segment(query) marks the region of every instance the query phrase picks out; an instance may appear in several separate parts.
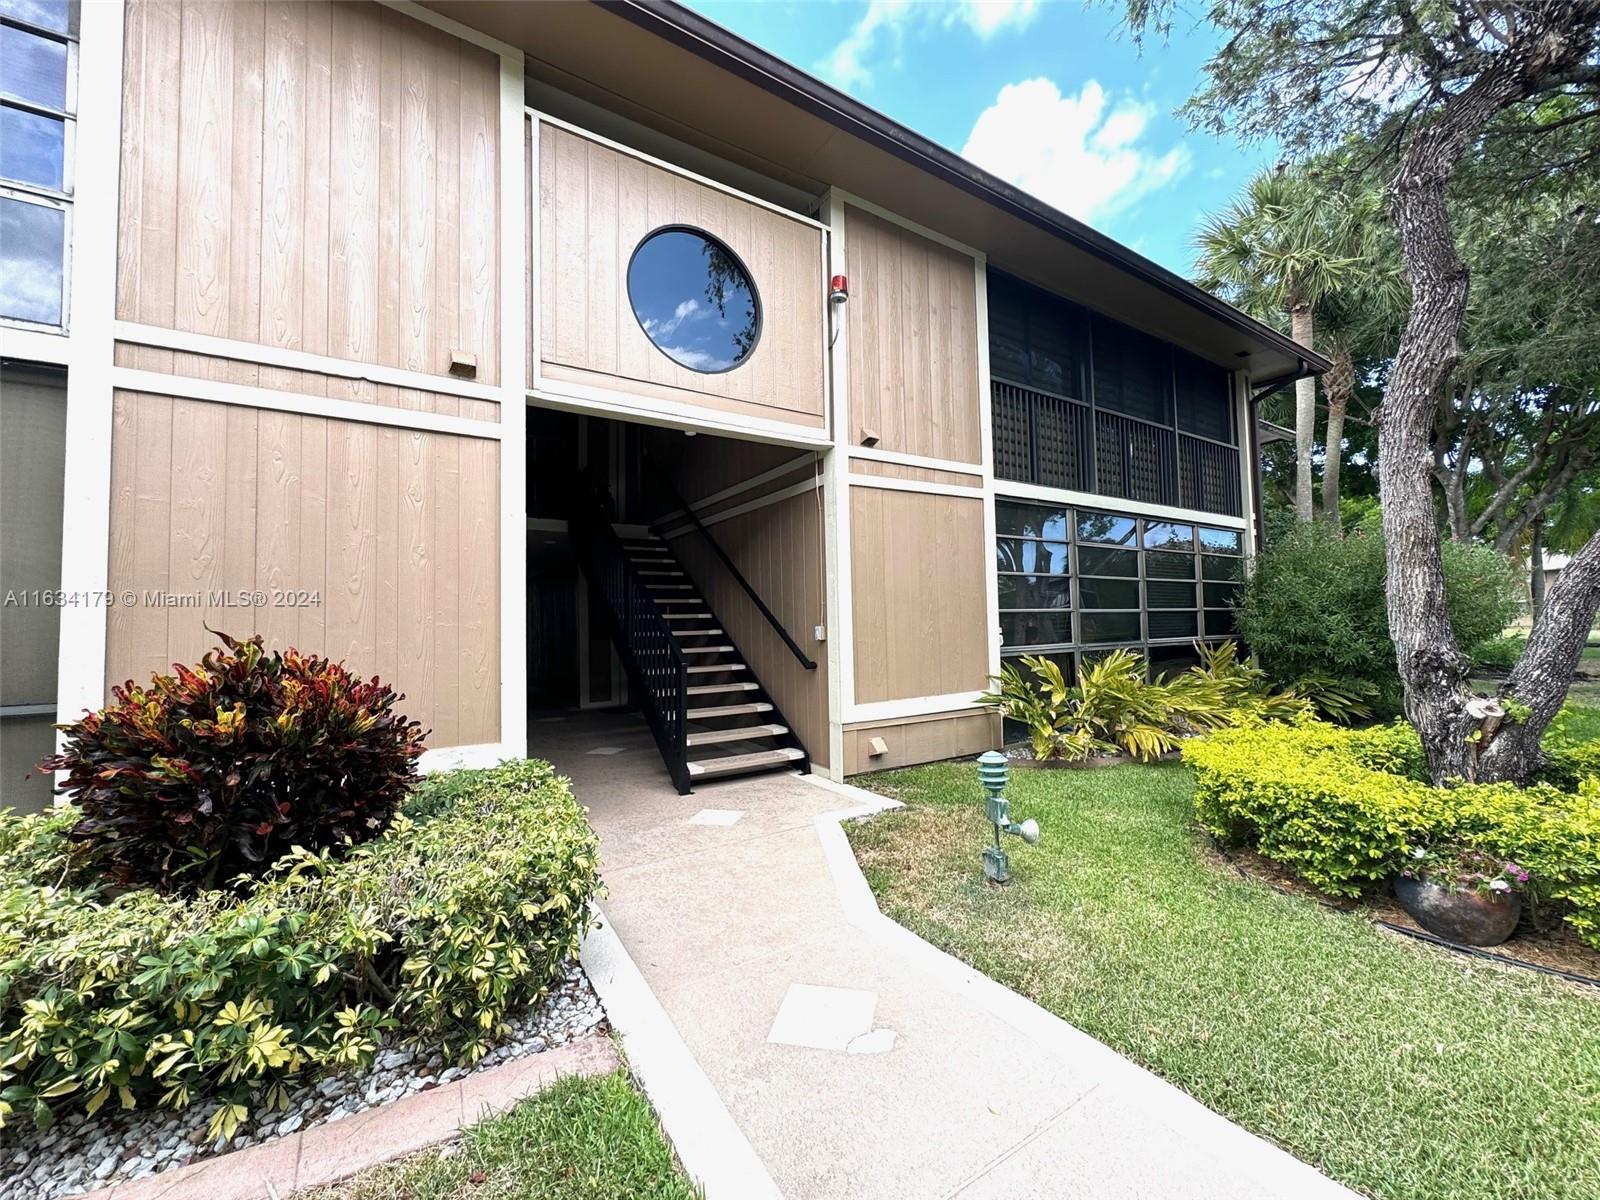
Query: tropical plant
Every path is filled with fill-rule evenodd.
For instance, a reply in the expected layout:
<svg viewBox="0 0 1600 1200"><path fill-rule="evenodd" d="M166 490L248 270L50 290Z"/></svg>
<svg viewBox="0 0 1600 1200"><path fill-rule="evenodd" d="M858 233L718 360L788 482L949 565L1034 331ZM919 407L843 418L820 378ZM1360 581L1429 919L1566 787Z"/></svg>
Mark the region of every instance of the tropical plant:
<svg viewBox="0 0 1600 1200"><path fill-rule="evenodd" d="M383 836L354 847L343 857L300 849L279 859L248 893L213 890L184 895L118 887L71 854L70 831L80 815L69 806L26 818L0 812L0 1127L15 1117L45 1125L72 1107L92 1116L106 1106L179 1108L218 1101L208 1132L212 1138L231 1138L242 1122L282 1104L290 1086L312 1073L366 1063L386 1036L439 1050L459 1061L475 1062L504 1034L508 1011L543 996L580 945L597 880L598 843L566 782L547 763L521 761L423 783L425 819L397 816Z"/></svg>
<svg viewBox="0 0 1600 1200"><path fill-rule="evenodd" d="M1173 750L1183 735L1244 723L1301 719L1309 715L1310 705L1292 692L1272 692L1259 668L1239 658L1235 643L1214 648L1197 642L1201 663L1183 672L1148 682L1145 659L1122 647L1083 664L1076 685L1068 684L1059 666L1047 657L1021 656L1027 675L1013 663L1004 664L995 689L980 700L1026 728L1035 759L1081 761L1096 753L1123 753L1145 762Z"/></svg>
<svg viewBox="0 0 1600 1200"><path fill-rule="evenodd" d="M153 675L148 685L114 687L112 704L65 726L64 748L40 766L59 773L80 817L70 835L81 851L119 883L151 885L163 890L201 890L243 874L258 874L293 849L338 849L382 834L417 779L416 762L423 750L421 726L395 711L402 697L377 679L359 680L341 664L296 651L267 653L259 636L243 642L219 633L224 648L210 651L195 668L175 663L173 675Z"/></svg>

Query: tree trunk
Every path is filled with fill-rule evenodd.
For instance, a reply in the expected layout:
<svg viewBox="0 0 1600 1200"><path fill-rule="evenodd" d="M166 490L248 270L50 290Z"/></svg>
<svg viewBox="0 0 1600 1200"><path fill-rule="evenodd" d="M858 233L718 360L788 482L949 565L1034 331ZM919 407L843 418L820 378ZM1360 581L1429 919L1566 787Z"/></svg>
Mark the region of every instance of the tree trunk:
<svg viewBox="0 0 1600 1200"><path fill-rule="evenodd" d="M1313 375L1296 381L1296 449L1295 512L1297 521L1310 522L1313 518L1313 495L1312 454L1315 432L1316 380ZM1295 304L1291 310L1291 337L1307 349L1314 349L1314 313L1310 304Z"/></svg>
<svg viewBox="0 0 1600 1200"><path fill-rule="evenodd" d="M1333 367L1322 377L1327 405L1326 452L1322 489L1322 511L1324 519L1335 529L1341 528L1340 503L1340 477L1342 462L1343 428L1353 390L1353 365L1348 348L1340 341L1330 346L1329 355Z"/></svg>
<svg viewBox="0 0 1600 1200"><path fill-rule="evenodd" d="M1542 612L1536 617L1527 647L1499 692L1528 709L1522 720L1507 721L1482 750L1474 777L1482 781L1510 780L1523 783L1544 760L1539 744L1543 734L1565 700L1590 629L1600 608L1600 534L1594 535L1570 561L1548 592Z"/></svg>
<svg viewBox="0 0 1600 1200"><path fill-rule="evenodd" d="M1529 563L1530 605L1532 618L1537 620L1544 606L1545 598L1545 571L1543 549L1543 519L1537 519L1532 523L1530 533Z"/></svg>
<svg viewBox="0 0 1600 1200"><path fill-rule="evenodd" d="M1467 712L1470 661L1460 651L1447 613L1439 531L1431 484L1434 462L1430 437L1441 396L1459 356L1458 337L1466 310L1470 275L1459 254L1446 205L1446 190L1463 154L1490 119L1524 91L1517 72L1496 64L1447 101L1435 119L1415 133L1390 188L1389 203L1402 244L1412 301L1379 416L1380 495L1386 546L1386 593L1389 624L1404 692L1406 716L1417 729L1434 782L1473 778L1478 761L1467 738L1477 723Z"/></svg>

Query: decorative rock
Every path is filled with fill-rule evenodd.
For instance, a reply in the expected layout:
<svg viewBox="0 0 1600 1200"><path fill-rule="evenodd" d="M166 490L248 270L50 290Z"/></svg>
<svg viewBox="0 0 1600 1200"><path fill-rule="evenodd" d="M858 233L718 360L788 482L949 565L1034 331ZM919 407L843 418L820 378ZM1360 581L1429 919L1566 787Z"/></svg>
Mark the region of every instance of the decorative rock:
<svg viewBox="0 0 1600 1200"><path fill-rule="evenodd" d="M506 1017L499 1043L477 1063L465 1067L428 1048L391 1043L381 1046L369 1068L305 1081L291 1092L285 1109L249 1123L221 1147L206 1140L206 1126L219 1104L210 1100L183 1111L158 1110L118 1111L103 1109L89 1125L80 1109L62 1114L51 1130L22 1133L15 1150L0 1160L15 1167L0 1173L0 1200L53 1200L171 1169L227 1148L252 1145L346 1118L356 1112L458 1079L505 1061L558 1046L601 1028L606 1016L580 966L571 961L543 1000ZM458 1153L455 1142L445 1153Z"/></svg>

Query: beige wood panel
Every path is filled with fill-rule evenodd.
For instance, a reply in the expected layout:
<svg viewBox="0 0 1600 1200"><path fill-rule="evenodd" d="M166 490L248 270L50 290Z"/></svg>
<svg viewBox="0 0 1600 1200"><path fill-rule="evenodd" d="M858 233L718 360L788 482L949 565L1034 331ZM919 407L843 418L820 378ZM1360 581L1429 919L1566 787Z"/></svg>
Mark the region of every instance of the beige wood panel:
<svg viewBox="0 0 1600 1200"><path fill-rule="evenodd" d="M847 725L843 732L845 774L850 775L978 754L1000 745L999 718L990 713L966 711ZM869 742L880 737L886 745L884 754L873 756Z"/></svg>
<svg viewBox="0 0 1600 1200"><path fill-rule="evenodd" d="M498 57L379 4L278 0L130 0L127 19L117 312L121 319L446 375L453 350L478 356L477 380L499 382ZM360 392L359 381L338 381L341 399Z"/></svg>
<svg viewBox="0 0 1600 1200"><path fill-rule="evenodd" d="M918 467L864 459L850 459L850 474L911 481L982 488L982 475L938 469Z"/></svg>
<svg viewBox="0 0 1600 1200"><path fill-rule="evenodd" d="M678 454L674 473L678 492L688 501L696 502L763 474L784 464L810 458L808 452L793 447L745 440L703 436L685 438L676 430L647 434L654 439L651 452L659 460L673 461L667 457L675 448ZM762 484L740 495L744 501L774 489L770 484Z"/></svg>
<svg viewBox="0 0 1600 1200"><path fill-rule="evenodd" d="M711 525L714 537L817 668L805 670L696 530L672 540L673 548L740 649L756 677L765 686L817 764L827 766L829 752L827 647L814 639L815 625L826 623L820 492L808 492Z"/></svg>
<svg viewBox="0 0 1600 1200"><path fill-rule="evenodd" d="M619 390L647 399L689 404L818 427L824 423L823 319L826 301L821 230L648 163L563 128L543 123L539 132L541 374L554 381ZM635 317L627 297L626 272L634 248L650 231L678 223L705 229L726 243L751 271L763 310L758 346L744 363L722 374L703 374L680 366L650 343Z"/></svg>
<svg viewBox="0 0 1600 1200"><path fill-rule="evenodd" d="M982 499L853 486L850 490L853 613L852 626L856 702L863 703L980 691L987 685L986 572L990 567L985 545Z"/></svg>
<svg viewBox="0 0 1600 1200"><path fill-rule="evenodd" d="M114 396L109 587L115 596L131 590L139 602L112 607L108 622L107 686L198 659L215 642L204 626L241 636L260 631L271 645L341 658L360 676L378 675L408 696L401 709L431 729L430 748L499 741L498 442L119 390ZM240 597L265 591L265 606Z"/></svg>
<svg viewBox="0 0 1600 1200"><path fill-rule="evenodd" d="M860 445L867 430L877 435L879 449L976 464L981 462L976 290L974 259L858 208L846 209L845 249L851 297L844 311L849 324L849 422L845 440Z"/></svg>
<svg viewBox="0 0 1600 1200"><path fill-rule="evenodd" d="M492 400L456 397L450 394L326 375L319 372L262 365L235 359L173 351L127 342L117 342L114 349L114 363L118 366L146 370L158 370L172 375L267 387L304 396L330 398L433 413L447 413L477 420L499 422L501 405Z"/></svg>

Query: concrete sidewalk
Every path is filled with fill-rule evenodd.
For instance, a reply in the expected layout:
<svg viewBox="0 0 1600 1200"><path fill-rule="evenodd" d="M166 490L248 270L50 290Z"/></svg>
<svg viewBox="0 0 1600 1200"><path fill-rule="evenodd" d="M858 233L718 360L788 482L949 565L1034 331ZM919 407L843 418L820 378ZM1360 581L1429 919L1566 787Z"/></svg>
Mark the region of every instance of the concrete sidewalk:
<svg viewBox="0 0 1600 1200"><path fill-rule="evenodd" d="M860 804L863 795L789 774L701 785L687 798L672 792L645 726L628 717L587 717L535 723L530 749L571 775L601 837L608 920L690 1052L782 1195L794 1200L1009 1197L1312 1200L1353 1194L1039 1008L937 951L878 915L836 822L818 818Z"/></svg>

